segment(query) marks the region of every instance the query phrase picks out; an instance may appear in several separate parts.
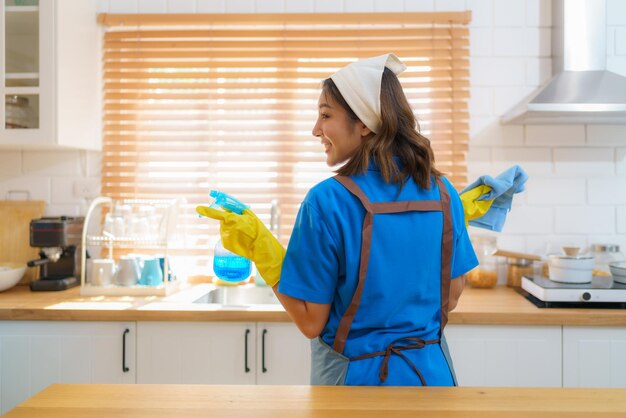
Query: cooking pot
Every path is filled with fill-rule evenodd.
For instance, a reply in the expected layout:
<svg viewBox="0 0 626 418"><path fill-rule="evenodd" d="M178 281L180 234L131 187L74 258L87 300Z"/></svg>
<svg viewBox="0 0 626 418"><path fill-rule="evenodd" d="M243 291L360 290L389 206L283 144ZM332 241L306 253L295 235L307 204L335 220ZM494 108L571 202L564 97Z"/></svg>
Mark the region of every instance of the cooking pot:
<svg viewBox="0 0 626 418"><path fill-rule="evenodd" d="M592 275L595 259L593 256L586 255L578 256L549 255L549 276L550 280L562 283L590 283L592 280Z"/></svg>

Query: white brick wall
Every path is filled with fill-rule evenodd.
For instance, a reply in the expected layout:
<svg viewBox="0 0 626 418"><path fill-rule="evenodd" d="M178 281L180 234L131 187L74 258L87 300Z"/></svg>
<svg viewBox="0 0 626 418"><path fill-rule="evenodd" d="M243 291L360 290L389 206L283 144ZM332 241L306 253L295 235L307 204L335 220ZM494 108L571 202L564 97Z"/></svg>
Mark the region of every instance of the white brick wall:
<svg viewBox="0 0 626 418"><path fill-rule="evenodd" d="M533 146L562 146L583 145L585 142L585 125L526 125L526 144Z"/></svg>
<svg viewBox="0 0 626 418"><path fill-rule="evenodd" d="M530 174L527 191L516 197L504 231L498 236L501 247L522 251L553 251L566 244L584 246L594 242L616 242L626 248L626 125L504 126L499 123L499 116L551 76L550 44L551 0L184 0L98 0L98 11L114 13L246 13L436 11L471 10L471 79L470 120L471 134L468 166L471 179L482 174L496 175L512 164L521 164ZM69 152L42 153L26 151L0 151L0 197L12 189L29 189L33 197L50 201L49 213L78 213L85 204L72 195L72 182L78 178L99 178L99 153ZM607 65L609 70L626 75L626 0L607 0Z"/></svg>
<svg viewBox="0 0 626 418"><path fill-rule="evenodd" d="M90 179L98 185L100 178L100 153L83 151L0 151L0 199L4 199L10 191L29 191L31 199L47 201L46 215L50 216L61 215L76 215L85 213L88 203L85 199L73 195L74 182ZM16 195L11 198L24 198L20 195Z"/></svg>
<svg viewBox="0 0 626 418"><path fill-rule="evenodd" d="M614 161L614 148L586 148L578 147L576 148L560 148L554 149L554 171L556 175L561 176L587 178L614 174L615 170Z"/></svg>

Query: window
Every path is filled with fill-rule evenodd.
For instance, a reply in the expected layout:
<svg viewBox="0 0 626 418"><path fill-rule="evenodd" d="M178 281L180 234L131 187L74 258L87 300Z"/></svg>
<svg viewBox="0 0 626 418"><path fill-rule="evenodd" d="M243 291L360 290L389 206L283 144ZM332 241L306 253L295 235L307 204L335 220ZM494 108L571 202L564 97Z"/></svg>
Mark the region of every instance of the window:
<svg viewBox="0 0 626 418"><path fill-rule="evenodd" d="M181 252L194 258L192 265L206 266L218 234L217 223L198 219L193 208L208 201L209 190L218 189L232 194L250 205L261 219L269 223L270 200L279 199L282 215L281 230L282 242L286 244L301 201L309 187L334 173L325 165L323 149L311 132L315 121L321 80L351 61L390 52L395 53L409 66L400 79L419 120L422 133L431 139L438 166L459 189L466 184L466 155L468 144L469 50L468 30L469 12L453 13L297 14L226 14L100 15L100 20L106 27L104 38L104 136L102 178L102 193L115 199L184 197L189 203L182 227L189 239Z"/></svg>

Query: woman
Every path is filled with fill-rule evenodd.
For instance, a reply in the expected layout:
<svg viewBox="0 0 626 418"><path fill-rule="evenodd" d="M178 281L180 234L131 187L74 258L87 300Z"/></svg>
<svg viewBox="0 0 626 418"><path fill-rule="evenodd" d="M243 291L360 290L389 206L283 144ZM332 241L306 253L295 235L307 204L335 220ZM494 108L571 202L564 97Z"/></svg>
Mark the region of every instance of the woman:
<svg viewBox="0 0 626 418"><path fill-rule="evenodd" d="M464 224L463 209L458 195L452 186L434 167L434 157L428 141L416 131L416 120L396 76L406 68L392 53L351 63L324 81L318 104L319 113L313 132L324 146L328 166L344 163L337 171L338 176L325 180L311 189L302 204L285 254L258 219L248 210L242 216L198 207L199 213L222 220L221 236L228 248L253 260L303 334L312 339L312 384L453 386L455 382L443 334L448 313L456 304L464 285L463 275L478 264Z"/></svg>

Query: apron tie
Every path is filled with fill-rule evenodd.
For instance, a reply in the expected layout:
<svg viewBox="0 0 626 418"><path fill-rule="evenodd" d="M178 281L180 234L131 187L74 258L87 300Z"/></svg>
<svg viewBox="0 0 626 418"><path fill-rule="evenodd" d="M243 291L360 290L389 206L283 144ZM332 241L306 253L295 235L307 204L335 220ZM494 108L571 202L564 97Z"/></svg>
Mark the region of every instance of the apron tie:
<svg viewBox="0 0 626 418"><path fill-rule="evenodd" d="M388 364L392 353L401 357L413 370L418 376L422 385L423 386L427 386L426 382L421 372L414 364L402 351L414 349L421 349L430 344L435 344L440 342L439 339L423 341L423 339L416 337L405 337L394 340L388 345L384 351L381 351L365 354L349 359L351 361L356 361L379 356L384 356L379 373L379 379L383 384L388 376ZM398 342L412 342L412 344L407 344L399 345Z"/></svg>

